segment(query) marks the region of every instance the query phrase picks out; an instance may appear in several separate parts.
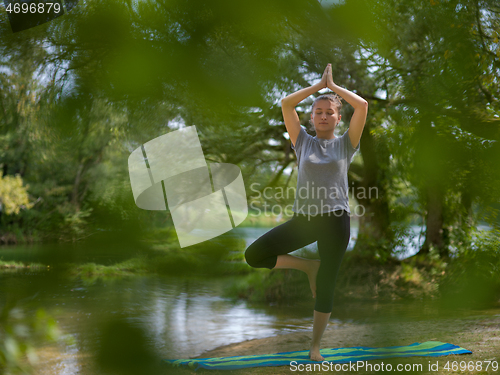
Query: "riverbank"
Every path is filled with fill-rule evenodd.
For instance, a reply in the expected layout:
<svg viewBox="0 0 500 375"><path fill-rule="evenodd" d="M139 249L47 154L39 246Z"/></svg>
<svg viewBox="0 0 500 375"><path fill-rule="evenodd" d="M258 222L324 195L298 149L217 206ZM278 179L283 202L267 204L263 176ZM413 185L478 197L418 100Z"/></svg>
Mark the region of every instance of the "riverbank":
<svg viewBox="0 0 500 375"><path fill-rule="evenodd" d="M454 374L462 373L459 367L457 371L445 370L446 363L459 362L464 361L484 364L483 371L475 369L466 373L498 373L499 369L495 372L490 364L489 371L484 371L487 361L496 361L500 367L500 308L495 310L477 311L477 315L448 317L436 317L424 319L405 321L394 320L361 324L357 323L338 323L330 322L324 334L322 341L322 347L334 348L364 346L377 347L408 345L415 342L440 341L454 344L474 352L470 355L456 355L440 357L418 357L377 360L372 360L368 363L391 363L395 369L397 364L421 364L424 373L428 372L429 361L433 364L438 363L439 373ZM266 338L246 341L217 348L206 352L195 358L225 357L229 356L265 354L290 351L308 350L312 333L299 332ZM231 373L238 374L290 374L291 368L287 367L257 368L234 371L210 371L210 374L219 375ZM190 373L192 370L176 369L181 373ZM319 371L304 371L303 373L317 374ZM346 372L335 372L341 374Z"/></svg>
<svg viewBox="0 0 500 375"><path fill-rule="evenodd" d="M88 286L101 279L129 277L153 274L171 276L233 277L225 286L222 295L227 298L272 304L288 304L311 298L308 278L303 272L295 270L273 270L252 268L245 263L243 240L229 237L222 241L196 249L181 251L176 247L169 244L155 244L120 261L104 259L100 262L67 262L72 256L69 248L64 251L65 260L54 256L39 259L31 255L21 261L0 259L0 272L31 269L39 271L61 271L70 279L78 279ZM382 263L368 262L350 251L346 253L338 275L335 296L337 301L377 300L382 301L432 299L446 298L446 304L454 304L458 307L471 306L489 307L500 303L500 282L495 271L500 263L499 255L478 251L469 256L447 260L413 257L402 260L395 259ZM318 256L306 248L298 255L313 259ZM73 253L88 254L87 249L72 250ZM17 255L12 251L7 258ZM33 262L36 258L45 263Z"/></svg>
<svg viewBox="0 0 500 375"><path fill-rule="evenodd" d="M460 369L460 362L474 363L474 370L465 370L470 374L497 374L500 369L494 370L491 364L489 370L485 371L487 361L495 361L500 367L500 308L466 313L455 312L454 316L442 316L434 314L418 319L390 319L367 322L339 322L331 321L325 331L322 341L322 348L334 348L364 346L373 347L408 345L416 342L439 341L455 344L473 352L469 355L454 355L439 357L414 357L379 360L369 360L369 364L391 364L394 370L398 364L422 365L422 372L417 371L413 373L452 374L464 374ZM205 352L194 358L225 357L243 355L255 355L291 351L308 350L312 332L301 331L259 339L249 340L219 347ZM65 369L67 374L92 375L98 373L91 354L78 351L69 352L58 346L48 346L39 349L37 353L40 359L35 372L40 375L52 375L56 369ZM291 369L288 365L280 367L262 367L237 370L227 370L223 371L199 369L195 372L213 375L244 374L266 374L290 375ZM194 374L193 370L185 368L174 368L163 363L156 374ZM324 371L299 371L303 374L316 374L325 373ZM429 363L438 366L439 371L429 371ZM335 371L339 374L352 374L352 372ZM458 366L456 371L452 370L453 362ZM355 373L364 374L369 372L361 370ZM444 369L448 363L450 370ZM480 362L483 370L478 368Z"/></svg>

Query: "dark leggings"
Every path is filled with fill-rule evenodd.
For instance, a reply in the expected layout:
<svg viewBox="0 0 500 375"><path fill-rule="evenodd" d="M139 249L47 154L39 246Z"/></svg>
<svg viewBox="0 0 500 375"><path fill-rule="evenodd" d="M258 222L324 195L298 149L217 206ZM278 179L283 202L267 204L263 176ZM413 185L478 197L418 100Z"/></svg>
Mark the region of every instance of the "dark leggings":
<svg viewBox="0 0 500 375"><path fill-rule="evenodd" d="M277 261L277 256L289 253L317 241L318 248L321 261L316 281L317 288L316 295L315 310L319 312L328 313L332 312L335 285L339 269L350 238L350 215L344 210L340 211L334 211L322 215L310 216L295 214L292 219L274 228L259 238L248 247L245 253L246 260L249 265L256 268L274 268Z"/></svg>

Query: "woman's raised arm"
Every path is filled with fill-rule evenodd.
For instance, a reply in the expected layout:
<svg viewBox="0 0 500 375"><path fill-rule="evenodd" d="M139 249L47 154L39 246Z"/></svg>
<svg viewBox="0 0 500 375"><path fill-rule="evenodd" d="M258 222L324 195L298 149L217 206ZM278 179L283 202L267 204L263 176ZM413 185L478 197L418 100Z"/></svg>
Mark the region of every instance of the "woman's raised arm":
<svg viewBox="0 0 500 375"><path fill-rule="evenodd" d="M284 118L285 126L290 137L291 142L295 146L298 135L300 131L300 121L295 108L300 102L316 92L327 87L327 71L325 68L321 81L316 84L298 91L287 96L281 100L283 117Z"/></svg>
<svg viewBox="0 0 500 375"><path fill-rule="evenodd" d="M327 87L343 98L345 100L355 109L350 122L348 132L351 143L354 148L358 145L363 131L366 120L368 108L368 102L356 94L335 84L333 81L331 64L328 64L326 69L327 73Z"/></svg>

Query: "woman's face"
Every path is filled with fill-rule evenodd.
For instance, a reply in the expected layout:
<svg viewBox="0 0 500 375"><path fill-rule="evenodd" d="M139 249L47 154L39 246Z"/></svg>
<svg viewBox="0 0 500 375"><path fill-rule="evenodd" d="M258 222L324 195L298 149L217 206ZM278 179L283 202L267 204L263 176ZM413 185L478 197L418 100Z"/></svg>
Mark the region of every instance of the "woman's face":
<svg viewBox="0 0 500 375"><path fill-rule="evenodd" d="M311 119L313 123L317 133L322 133L320 134L328 133L333 131L340 120L341 116L335 104L329 100L325 99L326 100L319 100L314 107L313 111L311 114Z"/></svg>

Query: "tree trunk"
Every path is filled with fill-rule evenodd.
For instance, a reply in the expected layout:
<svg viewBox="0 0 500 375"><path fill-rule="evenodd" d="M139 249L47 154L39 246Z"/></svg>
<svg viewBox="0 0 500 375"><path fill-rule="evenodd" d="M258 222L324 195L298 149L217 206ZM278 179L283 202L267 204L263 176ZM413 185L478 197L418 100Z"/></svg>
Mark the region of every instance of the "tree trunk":
<svg viewBox="0 0 500 375"><path fill-rule="evenodd" d="M80 208L80 203L78 197L79 190L79 186L81 182L82 173L84 168L84 163L80 163L78 167L72 192L71 201L71 202L76 208L78 212Z"/></svg>
<svg viewBox="0 0 500 375"><path fill-rule="evenodd" d="M443 203L444 199L444 193L440 187L435 185L427 188L426 192L427 202L426 206L427 210L426 221L426 238L424 244L418 254L428 254L430 250L431 246L437 249L441 257L448 257L448 250L445 244L444 215L444 207Z"/></svg>
<svg viewBox="0 0 500 375"><path fill-rule="evenodd" d="M360 169L352 165L349 172L352 177L357 174L362 174L352 179L351 185L354 189L353 194L360 206L356 213L361 214L359 221L359 230L354 251L364 257L373 257L387 259L391 254L391 243L393 240L393 232L390 227L390 212L388 199L388 194L386 188L386 178L383 166L389 164L389 154L383 145L376 145L375 140L370 132L372 125L367 121L361 140L361 151L364 163L364 167Z"/></svg>

